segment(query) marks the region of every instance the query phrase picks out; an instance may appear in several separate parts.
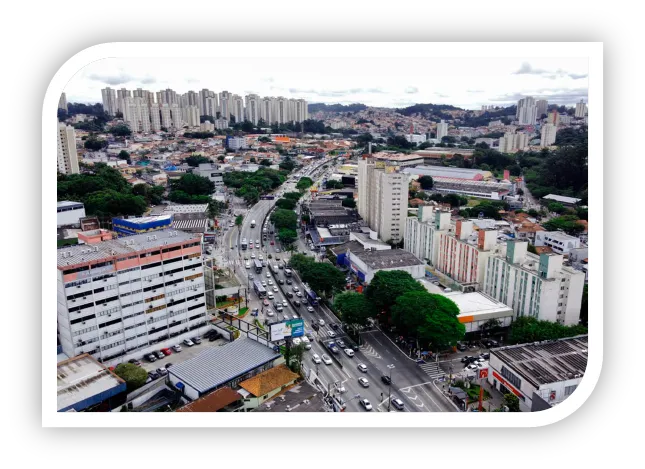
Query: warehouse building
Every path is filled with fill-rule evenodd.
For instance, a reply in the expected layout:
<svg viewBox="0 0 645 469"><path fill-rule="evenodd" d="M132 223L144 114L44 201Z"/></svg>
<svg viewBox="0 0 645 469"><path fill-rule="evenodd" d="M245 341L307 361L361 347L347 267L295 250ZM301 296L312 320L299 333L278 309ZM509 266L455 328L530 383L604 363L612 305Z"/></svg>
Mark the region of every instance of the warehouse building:
<svg viewBox="0 0 645 469"><path fill-rule="evenodd" d="M171 228L172 220L172 214L167 215L156 216L123 218L113 218L112 223L112 229L120 236L129 236L135 234L141 234Z"/></svg>
<svg viewBox="0 0 645 469"><path fill-rule="evenodd" d="M412 277L417 279L425 277L425 273L424 262L420 260L412 254L402 249L390 249L388 250L368 250L348 251L345 260L351 271L362 283L369 284L378 271L387 270L396 270L408 272Z"/></svg>

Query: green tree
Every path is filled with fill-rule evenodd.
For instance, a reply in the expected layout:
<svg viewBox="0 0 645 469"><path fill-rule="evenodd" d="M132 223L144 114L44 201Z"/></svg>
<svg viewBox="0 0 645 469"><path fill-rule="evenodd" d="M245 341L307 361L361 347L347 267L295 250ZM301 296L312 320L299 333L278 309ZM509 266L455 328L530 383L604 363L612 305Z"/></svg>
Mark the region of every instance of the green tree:
<svg viewBox="0 0 645 469"><path fill-rule="evenodd" d="M271 141L270 137L262 136L258 138L258 141L264 143L270 143Z"/></svg>
<svg viewBox="0 0 645 469"><path fill-rule="evenodd" d="M418 178L418 181L421 186L422 189L427 190L431 190L433 187L433 180L431 176L430 176L425 175Z"/></svg>
<svg viewBox="0 0 645 469"><path fill-rule="evenodd" d="M549 203L547 207L550 212L553 212L559 214L563 213L566 209L565 208L561 203L553 202Z"/></svg>
<svg viewBox="0 0 645 469"><path fill-rule="evenodd" d="M503 405L507 407L509 412L520 412L520 406L519 399L514 393L508 393L503 395Z"/></svg>
<svg viewBox="0 0 645 469"><path fill-rule="evenodd" d="M332 265L328 263L318 262L311 262L301 274L302 279L310 285L317 293L326 297L330 297L336 292L342 291L345 286L345 276L342 272Z"/></svg>
<svg viewBox="0 0 645 469"><path fill-rule="evenodd" d="M262 159L259 164L262 166L268 167L271 166L272 163L271 162L269 159Z"/></svg>
<svg viewBox="0 0 645 469"><path fill-rule="evenodd" d="M127 362L125 363L121 363L115 367L114 373L126 382L127 392L129 393L139 388L144 385L148 377L148 374L144 368Z"/></svg>
<svg viewBox="0 0 645 469"><path fill-rule="evenodd" d="M295 230L287 229L289 228L281 228L278 233L278 237L280 241L283 245L289 245L293 243L297 238L297 234Z"/></svg>
<svg viewBox="0 0 645 469"><path fill-rule="evenodd" d="M108 146L107 140L99 139L92 135L84 142L84 148L93 151L99 151L104 148Z"/></svg>
<svg viewBox="0 0 645 469"><path fill-rule="evenodd" d="M225 160L225 156L223 155L221 155L217 157L217 160L221 162L223 162Z"/></svg>
<svg viewBox="0 0 645 469"><path fill-rule="evenodd" d="M586 334L588 332L586 327L581 325L564 326L555 322L545 321L540 321L533 317L520 317L513 322L510 329L508 340L510 344L525 343L547 340L553 340Z"/></svg>
<svg viewBox="0 0 645 469"><path fill-rule="evenodd" d="M244 217L242 216L244 215L238 215L235 220L235 225L239 227L242 225Z"/></svg>
<svg viewBox="0 0 645 469"><path fill-rule="evenodd" d="M294 161L290 157L286 157L283 161L279 163L279 168L286 171L290 172L294 169L296 165Z"/></svg>
<svg viewBox="0 0 645 469"><path fill-rule="evenodd" d="M121 137L130 136L132 133L130 129L127 125L123 124L117 124L109 129L108 132L115 136Z"/></svg>
<svg viewBox="0 0 645 469"><path fill-rule="evenodd" d="M336 311L338 311L343 322L351 325L366 326L370 315L370 309L367 301L365 295L351 291L342 293L336 296L334 300L334 307Z"/></svg>
<svg viewBox="0 0 645 469"><path fill-rule="evenodd" d="M123 193L112 190L104 190L92 193L84 199L86 213L106 217L125 215L133 215L138 216L143 214L148 206L145 197L129 193Z"/></svg>
<svg viewBox="0 0 645 469"><path fill-rule="evenodd" d="M282 199L277 200L275 206L281 209L289 210L293 210L296 206L296 200L292 199L284 198L280 198Z"/></svg>
<svg viewBox="0 0 645 469"><path fill-rule="evenodd" d="M200 195L209 196L215 191L215 184L207 178L191 173L183 174L178 180L171 182L171 187L173 191L182 191L190 195Z"/></svg>
<svg viewBox="0 0 645 469"><path fill-rule="evenodd" d="M292 210L288 210L277 208L272 214L270 218L271 221L277 229L285 228L293 230L297 230L297 215Z"/></svg>
<svg viewBox="0 0 645 469"><path fill-rule="evenodd" d="M296 185L296 189L300 191L300 192L304 192L305 191L313 185L313 180L307 177L302 177L300 179Z"/></svg>
<svg viewBox="0 0 645 469"><path fill-rule="evenodd" d="M227 206L223 202L211 199L208 204L208 210L207 210L209 218L213 219L219 216L225 208Z"/></svg>
<svg viewBox="0 0 645 469"><path fill-rule="evenodd" d="M250 163L256 163L257 161L255 157L251 157L249 160Z"/></svg>
<svg viewBox="0 0 645 469"><path fill-rule="evenodd" d="M201 164L210 163L211 161L210 159L200 155L195 154L191 154L190 156L184 159L184 163L185 163L192 167L197 167Z"/></svg>
<svg viewBox="0 0 645 469"><path fill-rule="evenodd" d="M355 199L351 198L352 197L347 197L342 200L341 204L343 207L352 208L356 208L356 204Z"/></svg>
<svg viewBox="0 0 645 469"><path fill-rule="evenodd" d="M340 181L332 180L328 180L325 184L326 189L332 190L337 189L343 189L344 187L343 183Z"/></svg>
<svg viewBox="0 0 645 469"><path fill-rule="evenodd" d="M465 326L458 321L459 308L452 300L445 296L437 294L432 294L423 289L423 291L409 291L396 298L395 303L391 308L392 320L397 327L403 330L423 343L427 343L433 350L442 350L462 339L465 334Z"/></svg>
<svg viewBox="0 0 645 469"><path fill-rule="evenodd" d="M529 209L527 213L532 217L536 217L540 216L540 213L535 209Z"/></svg>
<svg viewBox="0 0 645 469"><path fill-rule="evenodd" d="M299 373L305 350L303 343L296 345L292 345L288 347L284 347L285 364L295 373Z"/></svg>
<svg viewBox="0 0 645 469"><path fill-rule="evenodd" d="M296 201L300 199L302 196L303 195L299 192L288 192L283 194L283 198L292 199Z"/></svg>
<svg viewBox="0 0 645 469"><path fill-rule="evenodd" d="M369 303L374 314L379 314L383 312L389 313L390 309L393 304L395 299L407 292L416 291L426 291L424 287L407 272L395 270L390 271L378 271L374 276L372 280L365 290L365 296Z"/></svg>
<svg viewBox="0 0 645 469"><path fill-rule="evenodd" d="M127 164L132 164L130 153L125 150L121 150L117 156L119 159L126 160Z"/></svg>
<svg viewBox="0 0 645 469"><path fill-rule="evenodd" d="M576 236L583 232L584 232L585 228L582 224L578 223L580 221L576 215L563 215L558 217L554 217L541 225L548 231L554 231L561 230L573 236Z"/></svg>

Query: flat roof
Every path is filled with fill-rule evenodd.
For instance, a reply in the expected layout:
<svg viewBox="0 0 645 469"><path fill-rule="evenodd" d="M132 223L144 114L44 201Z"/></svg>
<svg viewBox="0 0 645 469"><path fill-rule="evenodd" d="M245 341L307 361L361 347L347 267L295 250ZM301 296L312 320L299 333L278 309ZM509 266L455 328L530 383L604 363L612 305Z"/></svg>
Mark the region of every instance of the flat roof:
<svg viewBox="0 0 645 469"><path fill-rule="evenodd" d="M560 202L568 203L573 204L580 202L582 199L575 198L557 195L553 194L551 194L544 196L543 199L552 200Z"/></svg>
<svg viewBox="0 0 645 469"><path fill-rule="evenodd" d="M536 387L546 384L572 379L584 376L587 365L588 355L588 335L581 335L576 337L496 348L491 350L491 354L496 356L507 366Z"/></svg>
<svg viewBox="0 0 645 469"><path fill-rule="evenodd" d="M106 259L109 259L116 255L126 255L158 247L163 247L165 243L172 244L183 242L191 240L201 241L201 237L198 235L172 230L161 230L151 233L138 234L104 241L91 245L82 245L66 246L58 250L57 261L57 266L61 268L78 264Z"/></svg>
<svg viewBox="0 0 645 469"><path fill-rule="evenodd" d="M160 221L172 219L172 214L168 215L159 215L155 216L137 217L127 218L117 217L112 220L121 220L126 221L133 224L143 224L156 221Z"/></svg>
<svg viewBox="0 0 645 469"><path fill-rule="evenodd" d="M440 177L464 180L473 180L476 176L481 175L483 178L492 176L490 172L486 171L471 169L420 165L415 167L408 167L403 169L402 172L408 174L418 174L429 175L433 177Z"/></svg>
<svg viewBox="0 0 645 469"><path fill-rule="evenodd" d="M553 239L561 240L566 241L573 241L571 240L579 241L579 238L575 236L572 236L560 231L545 231L540 233L541 236L547 236L547 235Z"/></svg>
<svg viewBox="0 0 645 469"><path fill-rule="evenodd" d="M399 267L405 267L417 265L424 265L424 262L420 260L412 254L402 249L378 250L373 251L362 249L358 251L351 251L351 255L357 257L369 267L376 270L379 269L389 269Z"/></svg>
<svg viewBox="0 0 645 469"><path fill-rule="evenodd" d="M180 204L178 205L169 205L164 208L164 212L184 213L199 212L205 212L208 208L208 204Z"/></svg>
<svg viewBox="0 0 645 469"><path fill-rule="evenodd" d="M359 239L356 241L363 246L366 244L369 244L375 246L387 247L389 249L392 247L388 244L378 239L372 239L369 234L360 232L352 232L350 236L353 236Z"/></svg>
<svg viewBox="0 0 645 469"><path fill-rule="evenodd" d="M317 389L312 386L306 381L303 381L270 400L264 402L254 411L259 412L325 412L324 406L323 394Z"/></svg>
<svg viewBox="0 0 645 469"><path fill-rule="evenodd" d="M57 202L57 208L67 207L74 206L84 206L82 202L66 201L61 201Z"/></svg>
<svg viewBox="0 0 645 469"><path fill-rule="evenodd" d="M351 241L335 246L330 247L330 250L336 255L340 254L344 254L348 250L353 253L364 249L363 245L357 241Z"/></svg>
<svg viewBox="0 0 645 469"><path fill-rule="evenodd" d="M281 355L268 347L248 338L241 338L220 347L209 348L193 358L173 366L169 369L169 373L178 379L194 388L200 393L204 393L250 371L274 360Z"/></svg>
<svg viewBox="0 0 645 469"><path fill-rule="evenodd" d="M57 364L57 410L66 409L85 400L106 392L112 390L116 393L122 391L116 388L125 388L125 381L111 372L89 354L84 354L67 360L62 361Z"/></svg>
<svg viewBox="0 0 645 469"><path fill-rule="evenodd" d="M456 303L460 311L460 315L477 315L494 313L507 312L509 316L513 316L513 310L508 306L481 292L473 292L469 293L457 292L452 292L448 293L441 293Z"/></svg>

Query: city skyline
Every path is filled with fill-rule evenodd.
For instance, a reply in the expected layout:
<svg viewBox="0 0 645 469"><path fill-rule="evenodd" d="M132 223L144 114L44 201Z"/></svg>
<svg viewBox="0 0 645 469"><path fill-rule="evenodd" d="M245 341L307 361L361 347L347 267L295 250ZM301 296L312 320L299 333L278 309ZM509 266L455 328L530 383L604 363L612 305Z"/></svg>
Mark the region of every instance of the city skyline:
<svg viewBox="0 0 645 469"><path fill-rule="evenodd" d="M510 106L526 96L547 100L551 104L573 106L581 100L588 101L588 65L586 59L480 58L433 58L407 59L414 66L384 67L376 73L379 61L363 58L277 60L265 58L243 59L105 59L89 64L74 75L66 87L67 102L101 103L101 89L106 87L149 90L154 92L169 88L181 93L205 88L219 92L224 90L244 96L249 94L304 99L309 103L345 104L360 103L376 107L403 107L419 103L448 104L467 109L480 109L482 105Z"/></svg>

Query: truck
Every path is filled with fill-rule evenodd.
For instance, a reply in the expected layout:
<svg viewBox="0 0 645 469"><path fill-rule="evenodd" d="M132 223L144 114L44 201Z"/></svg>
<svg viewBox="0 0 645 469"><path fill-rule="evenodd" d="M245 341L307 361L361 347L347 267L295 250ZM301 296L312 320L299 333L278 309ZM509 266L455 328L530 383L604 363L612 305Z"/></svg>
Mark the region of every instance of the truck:
<svg viewBox="0 0 645 469"><path fill-rule="evenodd" d="M292 270L289 268L285 268L284 271L285 276L287 277L291 277L292 275Z"/></svg>
<svg viewBox="0 0 645 469"><path fill-rule="evenodd" d="M241 242L241 248L242 250L246 250L248 246L247 239L245 238L243 238Z"/></svg>
<svg viewBox="0 0 645 469"><path fill-rule="evenodd" d="M257 221L253 220L251 222L251 228L255 228L256 224L256 222Z"/></svg>
<svg viewBox="0 0 645 469"><path fill-rule="evenodd" d="M277 264L275 264L272 266L272 270L275 275L277 275L279 271L279 268Z"/></svg>

